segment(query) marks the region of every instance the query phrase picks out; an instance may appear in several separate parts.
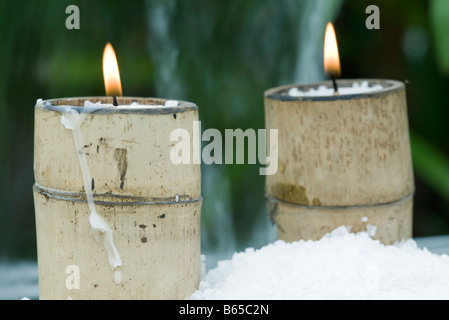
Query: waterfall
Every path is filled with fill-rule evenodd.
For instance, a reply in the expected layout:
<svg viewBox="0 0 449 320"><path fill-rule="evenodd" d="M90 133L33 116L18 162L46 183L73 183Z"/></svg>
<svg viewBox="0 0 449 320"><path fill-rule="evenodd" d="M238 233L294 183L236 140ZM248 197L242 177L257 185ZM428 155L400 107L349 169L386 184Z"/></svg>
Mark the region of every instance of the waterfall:
<svg viewBox="0 0 449 320"><path fill-rule="evenodd" d="M174 99L182 96L183 87L180 81L177 70L179 53L177 44L172 38L170 31L170 23L172 20L172 16L176 8L176 0L152 0L147 2L147 19L149 34L149 39L147 44L152 60L157 63L156 69L156 79L155 83L157 92L160 97L170 97Z"/></svg>
<svg viewBox="0 0 449 320"><path fill-rule="evenodd" d="M320 81L324 80L323 59L323 49L324 33L326 25L329 21L332 21L336 13L342 4L343 0L313 0L311 1L302 1L303 7L299 29L300 29L298 42L297 61L294 77L294 83L308 83Z"/></svg>
<svg viewBox="0 0 449 320"><path fill-rule="evenodd" d="M176 0L146 0L146 17L148 29L148 52L154 66L153 81L157 96L192 101L198 105L203 130L210 128L224 129L237 127L260 129L264 128L263 91L270 87L294 82L298 83L316 81L323 79L322 55L325 25L334 18L343 0L250 0L246 1L198 0L194 1ZM275 228L270 224L266 210L263 189L264 179L257 175L256 169L253 177L241 167L218 165L202 165L202 251L206 256L207 268L214 267L218 260L229 259L234 252L249 247L258 248L276 240Z"/></svg>

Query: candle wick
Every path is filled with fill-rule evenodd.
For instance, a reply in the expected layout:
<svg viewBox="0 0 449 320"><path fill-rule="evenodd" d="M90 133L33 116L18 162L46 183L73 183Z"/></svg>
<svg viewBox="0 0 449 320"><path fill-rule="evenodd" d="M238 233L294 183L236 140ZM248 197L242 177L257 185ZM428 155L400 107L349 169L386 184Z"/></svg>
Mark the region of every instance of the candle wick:
<svg viewBox="0 0 449 320"><path fill-rule="evenodd" d="M338 95L339 94L338 87L335 76L333 75L330 76L330 77L332 81L334 90L334 95Z"/></svg>
<svg viewBox="0 0 449 320"><path fill-rule="evenodd" d="M117 99L116 96L113 96L113 106L117 107L118 105Z"/></svg>

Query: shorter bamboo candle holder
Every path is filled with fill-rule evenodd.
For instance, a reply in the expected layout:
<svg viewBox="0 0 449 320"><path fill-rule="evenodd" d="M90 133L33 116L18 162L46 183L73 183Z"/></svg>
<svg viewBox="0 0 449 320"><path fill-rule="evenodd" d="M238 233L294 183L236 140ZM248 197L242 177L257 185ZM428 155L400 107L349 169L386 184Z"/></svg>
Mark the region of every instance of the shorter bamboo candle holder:
<svg viewBox="0 0 449 320"><path fill-rule="evenodd" d="M266 129L278 129L279 167L277 174L266 177L267 204L272 220L276 225L279 238L288 241L304 239L318 240L327 233L342 225L350 227L352 232L365 231L369 224L377 228L374 238L388 244L405 239L411 238L414 183L409 135L405 87L401 82L389 80L368 80L370 86L380 84L384 89L367 93L315 97L291 97L287 92L294 87L304 91L324 85L332 89L332 84L328 82L302 86L287 86L271 89L265 92ZM353 86L354 80L339 80L340 88Z"/></svg>

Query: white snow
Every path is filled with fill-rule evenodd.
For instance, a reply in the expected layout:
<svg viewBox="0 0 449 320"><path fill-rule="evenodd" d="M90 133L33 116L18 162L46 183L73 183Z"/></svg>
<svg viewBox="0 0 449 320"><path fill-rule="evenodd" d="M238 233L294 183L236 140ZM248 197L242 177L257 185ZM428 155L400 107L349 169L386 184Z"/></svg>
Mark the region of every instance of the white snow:
<svg viewBox="0 0 449 320"><path fill-rule="evenodd" d="M354 234L345 227L341 227L317 241L300 241L292 243L277 241L258 250L249 248L245 252L235 253L230 260L221 261L216 268L209 271L203 278L198 289L189 299L196 300L228 299L253 300L262 299L329 299L340 300L365 299L374 300L389 299L393 300L412 299L449 299L449 256L433 254L426 249L420 249L414 240L403 241L394 245L386 246L370 237L375 231L374 226L368 226L368 231Z"/></svg>

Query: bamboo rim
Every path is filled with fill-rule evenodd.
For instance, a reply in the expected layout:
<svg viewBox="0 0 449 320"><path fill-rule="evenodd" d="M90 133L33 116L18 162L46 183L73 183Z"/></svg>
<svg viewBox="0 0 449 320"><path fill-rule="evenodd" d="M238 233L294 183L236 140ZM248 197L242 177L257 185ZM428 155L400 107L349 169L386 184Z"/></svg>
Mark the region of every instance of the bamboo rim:
<svg viewBox="0 0 449 320"><path fill-rule="evenodd" d="M405 84L402 82L394 80L380 79L342 79L337 81L339 88L351 87L356 82L368 81L369 86L378 85L382 85L383 89L363 93L325 96L311 96L297 97L288 95L288 91L293 88L296 88L303 91L307 91L310 89L316 89L320 86L325 86L328 88L333 88L332 81L327 81L310 84L304 84L289 85L272 88L265 91L264 96L269 99L281 101L324 101L347 100L362 99L366 98L381 97L396 92L405 90Z"/></svg>
<svg viewBox="0 0 449 320"><path fill-rule="evenodd" d="M198 110L198 107L194 103L178 100L178 106L156 107L150 107L163 105L171 99L166 99L146 97L116 97L119 107L110 107L100 108L91 113L96 114L147 114L173 114L182 113L194 110ZM63 111L63 106L69 106L78 111L79 112L83 112L84 108L84 104L87 100L93 103L108 104L113 104L113 97L106 97L94 96L92 97L60 98L46 100L42 100L42 104L36 104L36 108L47 110L60 112ZM140 107L131 107L131 103L148 106L144 108ZM126 108L119 106L126 106Z"/></svg>

